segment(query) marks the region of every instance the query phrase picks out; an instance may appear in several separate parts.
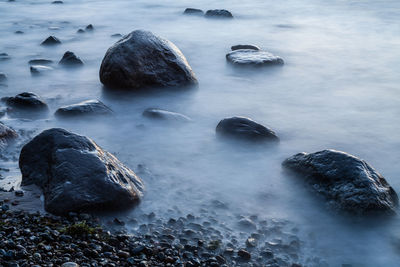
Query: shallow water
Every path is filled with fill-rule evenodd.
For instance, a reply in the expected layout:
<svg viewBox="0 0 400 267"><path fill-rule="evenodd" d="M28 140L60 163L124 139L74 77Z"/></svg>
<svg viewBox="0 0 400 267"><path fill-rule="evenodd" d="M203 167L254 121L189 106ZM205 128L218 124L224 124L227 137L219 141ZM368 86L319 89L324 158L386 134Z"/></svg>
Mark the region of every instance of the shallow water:
<svg viewBox="0 0 400 267"><path fill-rule="evenodd" d="M284 218L298 223L305 232L313 232L314 239L307 240L332 267L348 262L358 266L397 266L400 257L391 244L392 236L400 235L398 217L389 222L353 222L331 213L297 181L283 172L280 164L287 157L301 151L312 152L327 148L342 150L363 158L383 174L396 191L400 192L399 164L400 154L399 94L400 45L400 3L396 1L347 1L291 0L283 2L269 1L195 1L67 1L62 5L51 5L49 1L20 1L13 2L0 1L0 52L7 52L12 59L0 62L0 71L8 75L8 87L0 86L0 97L13 95L25 91L35 92L48 102L52 113L60 106L96 97L112 108L116 115L111 119L66 122L58 121L50 114L45 120L27 121L2 117L4 123L16 129L34 131L26 139L46 128L59 127L90 137L133 169L138 171L137 164L143 164L153 175L142 175L147 187L145 199L135 212L154 212L168 216L167 209L176 205L182 212L197 213L201 205L216 199L227 202L234 212L253 214L269 218ZM110 36L116 33L126 34L135 29L149 30L174 42L186 56L200 83L198 88L185 91L166 91L146 93L113 93L103 88L98 77L99 66L106 50L119 39ZM274 129L282 140L278 146L266 147L222 142L215 137L215 127L221 118L236 115L247 116ZM226 63L225 56L231 45L253 43L285 59L284 67L258 70L245 70L233 68ZM183 113L193 119L193 123L178 125L166 124L144 118L140 113L150 106ZM229 9L236 16L234 20L211 20L201 17L180 15L186 7ZM34 58L53 59L55 70L40 76L31 76L27 62ZM66 50L73 51L85 61L84 67L74 70L58 68L57 64ZM0 163L10 170L1 182L7 186L18 183L19 175L16 159ZM63 42L55 47L42 47L39 42L53 34ZM81 34L75 32L90 23L94 24L95 31ZM21 144L9 150L17 152ZM25 34L14 34L19 29Z"/></svg>

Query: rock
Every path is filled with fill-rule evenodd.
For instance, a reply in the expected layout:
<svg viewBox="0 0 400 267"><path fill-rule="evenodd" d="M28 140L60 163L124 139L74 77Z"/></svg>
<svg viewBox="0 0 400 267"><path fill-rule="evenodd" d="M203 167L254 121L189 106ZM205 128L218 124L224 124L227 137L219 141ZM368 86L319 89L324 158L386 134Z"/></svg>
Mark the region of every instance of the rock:
<svg viewBox="0 0 400 267"><path fill-rule="evenodd" d="M344 152L333 150L324 150L313 153L299 153L285 160L282 164L285 168L289 169L303 176L306 180L317 193L325 197L335 209L347 212L354 214L363 215L374 213L394 214L398 204L398 197L395 191L387 182L384 177L366 162L354 156Z"/></svg>
<svg viewBox="0 0 400 267"><path fill-rule="evenodd" d="M78 29L77 33L84 33L86 32L82 29Z"/></svg>
<svg viewBox="0 0 400 267"><path fill-rule="evenodd" d="M60 65L69 66L79 66L83 65L83 61L72 52L68 51L66 51L61 60L59 62Z"/></svg>
<svg viewBox="0 0 400 267"><path fill-rule="evenodd" d="M17 138L18 136L17 132L14 130L8 127L0 122L0 151L2 150L8 145L10 141Z"/></svg>
<svg viewBox="0 0 400 267"><path fill-rule="evenodd" d="M18 30L14 32L16 33L14 34L23 34L25 32Z"/></svg>
<svg viewBox="0 0 400 267"><path fill-rule="evenodd" d="M31 65L48 65L53 63L53 61L51 60L40 58L36 59L33 59L28 62Z"/></svg>
<svg viewBox="0 0 400 267"><path fill-rule="evenodd" d="M232 46L231 49L233 51L243 49L247 49L254 50L258 51L261 50L258 46L252 45L234 45L236 46Z"/></svg>
<svg viewBox="0 0 400 267"><path fill-rule="evenodd" d="M63 267L79 267L79 265L77 263L73 262L68 262L64 263L60 266Z"/></svg>
<svg viewBox="0 0 400 267"><path fill-rule="evenodd" d="M79 103L66 106L62 107L59 108L55 113L56 116L62 118L75 118L79 116L90 116L109 115L113 114L112 110L100 101L98 100L88 100Z"/></svg>
<svg viewBox="0 0 400 267"><path fill-rule="evenodd" d="M112 34L111 37L118 38L122 37L123 35L119 33L115 33L117 34Z"/></svg>
<svg viewBox="0 0 400 267"><path fill-rule="evenodd" d="M0 73L0 83L5 83L7 81L7 77L6 74L5 74L1 72Z"/></svg>
<svg viewBox="0 0 400 267"><path fill-rule="evenodd" d="M61 44L61 41L57 38L54 36L50 36L42 42L41 45L46 45L44 46L50 45L54 45Z"/></svg>
<svg viewBox="0 0 400 267"><path fill-rule="evenodd" d="M108 87L139 89L139 88L156 86L161 87L177 87L197 84L197 80L192 70L182 52L171 42L155 35L149 31L136 30L122 38L107 51L100 67L100 79L103 84Z"/></svg>
<svg viewBox="0 0 400 267"><path fill-rule="evenodd" d="M227 10L223 9L217 9L213 10L208 10L205 15L205 17L214 18L233 18L233 16L231 12Z"/></svg>
<svg viewBox="0 0 400 267"><path fill-rule="evenodd" d="M251 254L247 251L243 249L240 249L237 254L238 254L239 257L244 260L250 260L251 258Z"/></svg>
<svg viewBox="0 0 400 267"><path fill-rule="evenodd" d="M172 121L176 121L187 122L192 120L188 117L182 114L165 110L154 108L148 108L143 112L143 116L154 119L168 120Z"/></svg>
<svg viewBox="0 0 400 267"><path fill-rule="evenodd" d="M53 0L52 4L62 4L65 2L58 0L54 1ZM65 266L64 265L64 267L65 267Z"/></svg>
<svg viewBox="0 0 400 267"><path fill-rule="evenodd" d="M226 56L227 61L233 64L238 65L264 66L275 65L283 65L284 63L283 59L268 52L264 51L260 51L252 49L240 49L229 52Z"/></svg>
<svg viewBox="0 0 400 267"><path fill-rule="evenodd" d="M139 202L144 190L144 186L140 178L131 170L124 165L114 156L101 148L89 138L75 134L59 128L53 128L42 132L22 148L19 160L19 165L22 175L21 185L28 185L35 184L41 188L44 195L45 209L49 212L56 214L65 214L69 212L89 212L99 210L103 211L121 209L133 206Z"/></svg>
<svg viewBox="0 0 400 267"><path fill-rule="evenodd" d="M230 117L232 118L227 118L220 121L217 126L216 129L217 134L230 137L236 137L242 139L257 141L279 141L279 139L274 131L248 118L242 117Z"/></svg>
<svg viewBox="0 0 400 267"><path fill-rule="evenodd" d="M90 25L87 25L85 29L88 31L90 31L94 30L94 28L92 24L88 24Z"/></svg>
<svg viewBox="0 0 400 267"><path fill-rule="evenodd" d="M0 53L0 61L10 60L8 59L12 58L6 53Z"/></svg>
<svg viewBox="0 0 400 267"><path fill-rule="evenodd" d="M30 66L30 71L32 75L38 75L43 73L46 72L53 70L53 68L47 66L37 65L32 65L34 66Z"/></svg>
<svg viewBox="0 0 400 267"><path fill-rule="evenodd" d="M43 115L48 111L48 106L40 97L33 93L29 92L25 92L20 94L19 94L14 97L8 97L2 99L8 107L7 113L13 117L35 117Z"/></svg>
<svg viewBox="0 0 400 267"><path fill-rule="evenodd" d="M186 8L184 12L183 13L183 14L188 15L194 15L203 16L204 14L204 13L201 9L191 8Z"/></svg>

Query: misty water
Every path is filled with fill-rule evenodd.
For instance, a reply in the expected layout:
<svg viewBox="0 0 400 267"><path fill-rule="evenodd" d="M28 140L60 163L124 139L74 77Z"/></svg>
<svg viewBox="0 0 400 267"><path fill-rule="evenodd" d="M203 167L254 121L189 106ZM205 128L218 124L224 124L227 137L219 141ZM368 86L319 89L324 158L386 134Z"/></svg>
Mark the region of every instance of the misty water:
<svg viewBox="0 0 400 267"><path fill-rule="evenodd" d="M132 214L155 212L157 216L168 217L173 209L198 215L201 207L215 200L227 203L233 214L256 214L260 217L286 219L297 224L303 241L311 248L303 253L314 253L334 267L348 262L354 266L398 266L400 251L393 244L393 239L400 237L399 218L380 220L354 220L334 213L308 191L300 180L282 171L281 161L298 152L313 152L328 148L345 151L366 160L383 175L396 191L400 193L400 123L399 91L400 77L400 3L396 1L293 0L283 1L143 1L105 1L99 0L67 1L62 5L53 5L48 1L38 0L9 2L2 0L0 4L0 53L8 53L11 58L0 62L0 71L8 76L7 86L0 86L0 97L12 96L25 91L37 93L49 104L51 112L46 118L33 121L4 117L0 121L17 130L27 132L24 139L8 150L11 156L0 162L1 167L11 169L0 182L3 187L19 186L20 174L17 163L20 146L45 128L60 127L89 137L142 176L146 186L145 198ZM170 40L183 52L199 80L199 87L187 90L157 90L150 92L113 92L102 87L98 75L101 61L107 49L120 38L110 36L117 33L126 34L137 29L145 29ZM274 129L282 141L276 146L262 146L235 142L223 142L215 136L215 127L221 119L235 115L246 116ZM235 44L254 44L285 59L285 66L266 69L237 69L226 63L225 55ZM88 99L99 99L113 109L116 115L111 118L67 121L58 120L52 115L58 107ZM154 107L182 113L193 119L191 123L174 124L151 120L142 116L143 109ZM181 14L186 7L206 9L227 8L236 17L232 20L217 20ZM54 70L39 76L31 76L28 61L35 58L53 59ZM75 52L86 64L81 68L65 69L56 65L67 50ZM50 35L58 37L63 44L53 47L44 47L39 44ZM94 31L80 34L76 31L91 23L96 27Z"/></svg>

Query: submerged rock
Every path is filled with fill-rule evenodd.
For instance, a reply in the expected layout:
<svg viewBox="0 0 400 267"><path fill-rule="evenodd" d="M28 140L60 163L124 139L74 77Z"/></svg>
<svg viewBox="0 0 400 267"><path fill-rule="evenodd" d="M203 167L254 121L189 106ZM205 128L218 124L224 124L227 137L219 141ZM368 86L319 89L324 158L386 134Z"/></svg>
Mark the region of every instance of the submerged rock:
<svg viewBox="0 0 400 267"><path fill-rule="evenodd" d="M57 38L54 36L50 36L44 40L41 44L42 45L54 45L61 44L61 41Z"/></svg>
<svg viewBox="0 0 400 267"><path fill-rule="evenodd" d="M55 0L57 1L53 1L52 4L63 4L64 2L60 0Z"/></svg>
<svg viewBox="0 0 400 267"><path fill-rule="evenodd" d="M227 118L220 121L216 128L216 132L221 135L231 137L236 137L242 139L257 141L279 141L279 139L274 131L248 118L242 117L230 117L232 118Z"/></svg>
<svg viewBox="0 0 400 267"><path fill-rule="evenodd" d="M229 52L226 56L227 61L233 64L238 65L250 65L255 66L276 65L280 65L284 64L283 59L268 52L251 49L240 49Z"/></svg>
<svg viewBox="0 0 400 267"><path fill-rule="evenodd" d="M86 32L82 29L78 29L77 32L78 33L84 33Z"/></svg>
<svg viewBox="0 0 400 267"><path fill-rule="evenodd" d="M7 146L10 141L18 137L18 135L16 131L12 129L0 122L0 151L4 149Z"/></svg>
<svg viewBox="0 0 400 267"><path fill-rule="evenodd" d="M155 35L149 31L137 30L122 38L107 51L100 67L100 80L105 86L115 88L126 88L137 89L147 87L176 87L197 84L197 80L195 75L181 51L171 42Z"/></svg>
<svg viewBox="0 0 400 267"><path fill-rule="evenodd" d="M395 191L387 182L384 177L366 162L354 156L344 152L332 150L325 150L313 153L299 153L285 160L282 164L285 168L289 169L303 176L311 186L313 190L326 198L335 209L355 214L362 215L373 213L385 213L390 214L394 213L398 204L398 197Z"/></svg>
<svg viewBox="0 0 400 267"><path fill-rule="evenodd" d="M8 59L12 58L6 53L0 53L0 61L10 60Z"/></svg>
<svg viewBox="0 0 400 267"><path fill-rule="evenodd" d="M38 59L33 59L28 62L31 65L48 65L53 63L53 61L51 60L40 58L36 58Z"/></svg>
<svg viewBox="0 0 400 267"><path fill-rule="evenodd" d="M31 67L30 65L30 70L31 74L36 75L42 74L43 72L47 72L53 70L53 68L47 66L37 65L32 65Z"/></svg>
<svg viewBox="0 0 400 267"><path fill-rule="evenodd" d="M90 24L86 26L85 29L86 31L90 31L94 30L94 26L91 24Z"/></svg>
<svg viewBox="0 0 400 267"><path fill-rule="evenodd" d="M47 105L40 97L33 93L29 92L26 92L19 94L14 97L7 97L2 99L6 104L9 108L7 111L8 114L13 117L35 117L40 116L47 113L48 109Z"/></svg>
<svg viewBox="0 0 400 267"><path fill-rule="evenodd" d="M216 18L233 18L233 16L231 12L227 10L223 9L217 9L213 10L208 10L205 15L205 17Z"/></svg>
<svg viewBox="0 0 400 267"><path fill-rule="evenodd" d="M59 62L60 65L69 66L79 66L83 65L83 61L72 52L70 51L66 51L61 60Z"/></svg>
<svg viewBox="0 0 400 267"><path fill-rule="evenodd" d="M17 34L24 34L24 32L19 30L18 30L13 33Z"/></svg>
<svg viewBox="0 0 400 267"><path fill-rule="evenodd" d="M258 46L254 45L235 45L231 47L232 52L233 51L243 49L247 49L254 50L258 51L261 50Z"/></svg>
<svg viewBox="0 0 400 267"><path fill-rule="evenodd" d="M165 110L154 108L148 108L143 112L143 116L154 119L158 119L174 121L178 121L187 122L192 120L188 117L182 114Z"/></svg>
<svg viewBox="0 0 400 267"><path fill-rule="evenodd" d="M183 13L183 14L188 15L196 15L203 16L204 14L203 10L194 8L186 8L184 12Z"/></svg>
<svg viewBox="0 0 400 267"><path fill-rule="evenodd" d="M56 116L62 118L74 118L80 116L100 116L109 115L113 114L112 110L100 101L98 100L88 100L79 103L66 106L62 107L59 108L55 113Z"/></svg>
<svg viewBox="0 0 400 267"><path fill-rule="evenodd" d="M22 148L19 160L19 164L22 175L22 185L28 185L35 184L42 189L45 200L45 209L49 212L56 214L65 214L69 212L90 211L102 210L101 211L121 209L126 208L138 203L144 191L144 186L140 178L110 153L105 151L89 138L69 132L63 129L53 128L42 132Z"/></svg>
<svg viewBox="0 0 400 267"><path fill-rule="evenodd" d="M1 72L0 73L0 84L3 83L5 83L7 81L7 77L6 74L5 74Z"/></svg>

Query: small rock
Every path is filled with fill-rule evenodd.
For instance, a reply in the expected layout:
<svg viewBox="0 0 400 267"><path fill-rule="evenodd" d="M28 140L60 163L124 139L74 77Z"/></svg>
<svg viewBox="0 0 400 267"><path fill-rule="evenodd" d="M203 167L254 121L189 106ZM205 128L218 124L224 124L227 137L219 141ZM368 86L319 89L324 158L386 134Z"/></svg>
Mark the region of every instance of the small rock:
<svg viewBox="0 0 400 267"><path fill-rule="evenodd" d="M68 262L64 263L60 266L63 267L79 267L79 265L77 263L73 262Z"/></svg>
<svg viewBox="0 0 400 267"><path fill-rule="evenodd" d="M2 100L5 100L7 106L11 108L13 110L7 111L12 114L17 113L14 115L20 115L22 112L22 115L30 115L25 113L33 112L37 112L41 113L49 110L47 105L40 97L33 93L29 92L25 92L12 97L5 98Z"/></svg>
<svg viewBox="0 0 400 267"><path fill-rule="evenodd" d="M194 15L203 16L204 14L203 10L194 8L186 8L184 12L183 13L183 14L188 15Z"/></svg>
<svg viewBox="0 0 400 267"><path fill-rule="evenodd" d="M171 120L185 122L191 121L192 120L188 117L182 114L165 110L154 108L148 108L143 112L143 116L154 119Z"/></svg>
<svg viewBox="0 0 400 267"><path fill-rule="evenodd" d="M252 45L234 45L236 46L232 46L231 49L233 51L243 49L248 49L257 51L261 50L258 46Z"/></svg>
<svg viewBox="0 0 400 267"><path fill-rule="evenodd" d="M59 62L60 65L69 66L79 66L83 65L83 61L72 52L68 51L66 51L61 60Z"/></svg>
<svg viewBox="0 0 400 267"><path fill-rule="evenodd" d="M23 34L24 32L19 30L14 32L16 33L14 34Z"/></svg>
<svg viewBox="0 0 400 267"><path fill-rule="evenodd" d="M249 247L256 247L258 242L257 241L255 238L248 238L246 241L246 246Z"/></svg>
<svg viewBox="0 0 400 267"><path fill-rule="evenodd" d="M24 191L22 190L16 190L15 193L16 196L22 197L24 195Z"/></svg>
<svg viewBox="0 0 400 267"><path fill-rule="evenodd" d="M51 60L39 58L37 59L33 59L28 62L31 65L48 65L53 63L53 61Z"/></svg>
<svg viewBox="0 0 400 267"><path fill-rule="evenodd" d="M8 59L12 58L6 53L0 53L0 61L10 60Z"/></svg>
<svg viewBox="0 0 400 267"><path fill-rule="evenodd" d="M88 24L90 25L87 25L85 29L88 31L90 31L94 30L94 28L92 24Z"/></svg>
<svg viewBox="0 0 400 267"><path fill-rule="evenodd" d="M7 77L6 74L5 74L1 72L0 73L0 83L5 83L7 81Z"/></svg>
<svg viewBox="0 0 400 267"><path fill-rule="evenodd" d="M81 117L86 116L98 116L111 115L113 114L112 110L100 101L98 100L89 100L78 103L62 107L61 107L55 112L55 116L59 117L60 118L75 118L81 116Z"/></svg>
<svg viewBox="0 0 400 267"><path fill-rule="evenodd" d="M30 66L30 71L32 75L39 75L45 72L47 72L53 70L53 68L47 66L37 65L32 65L34 66Z"/></svg>
<svg viewBox="0 0 400 267"><path fill-rule="evenodd" d="M78 29L77 32L78 33L84 33L86 32L82 29Z"/></svg>
<svg viewBox="0 0 400 267"><path fill-rule="evenodd" d="M63 4L64 2L60 0L55 0L57 1L53 1L52 4ZM65 267L64 265L63 267ZM71 265L70 267L72 267Z"/></svg>
<svg viewBox="0 0 400 267"><path fill-rule="evenodd" d="M262 66L279 65L283 65L284 63L283 59L268 52L264 51L257 50L251 49L240 49L229 52L226 56L227 61L235 65L246 66L257 66L261 67Z"/></svg>
<svg viewBox="0 0 400 267"><path fill-rule="evenodd" d="M61 41L57 38L54 36L50 36L42 42L41 45L46 45L44 46L50 45L54 45L61 44Z"/></svg>
<svg viewBox="0 0 400 267"><path fill-rule="evenodd" d="M223 9L217 9L213 10L208 10L205 15L205 17L214 18L233 18L233 16L231 12L227 10Z"/></svg>
<svg viewBox="0 0 400 267"><path fill-rule="evenodd" d="M245 260L250 260L251 258L251 254L247 251L243 249L240 249L237 254L238 254L239 257Z"/></svg>

